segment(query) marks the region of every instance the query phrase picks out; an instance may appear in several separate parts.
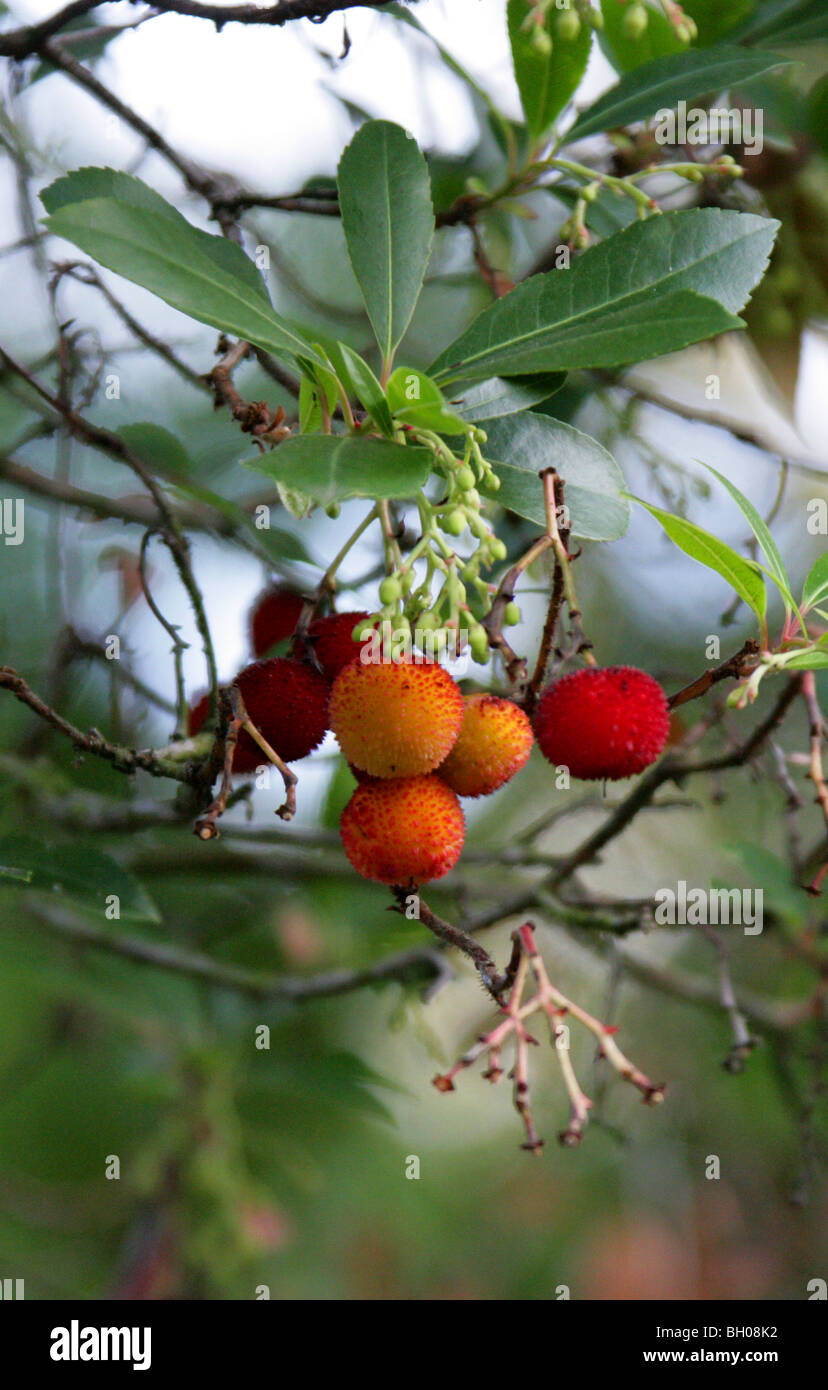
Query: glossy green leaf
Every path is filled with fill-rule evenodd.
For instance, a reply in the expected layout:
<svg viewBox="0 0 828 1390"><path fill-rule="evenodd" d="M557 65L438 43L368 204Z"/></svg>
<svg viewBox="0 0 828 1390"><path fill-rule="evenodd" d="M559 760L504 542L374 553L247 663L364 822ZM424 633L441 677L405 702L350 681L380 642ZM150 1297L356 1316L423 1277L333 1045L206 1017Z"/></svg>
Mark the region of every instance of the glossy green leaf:
<svg viewBox="0 0 828 1390"><path fill-rule="evenodd" d="M137 422L119 427L119 435L142 460L163 476L170 478L185 477L193 472L192 461L180 440L170 431L152 422Z"/></svg>
<svg viewBox="0 0 828 1390"><path fill-rule="evenodd" d="M510 378L492 377L468 386L460 395L452 398L450 405L463 420L480 423L529 409L552 396L562 387L566 378L564 373L554 373Z"/></svg>
<svg viewBox="0 0 828 1390"><path fill-rule="evenodd" d="M138 180L129 179L127 186L113 176L111 197L89 196L70 202L62 179L43 195L45 204L56 208L46 220L50 232L74 243L101 264L153 292L175 308L197 320L244 339L279 356L316 358L315 350L302 334L273 310L257 272L237 244L198 230ZM113 171L82 171L96 176ZM129 188L133 198L124 198L124 187ZM93 179L93 185L107 180Z"/></svg>
<svg viewBox="0 0 828 1390"><path fill-rule="evenodd" d="M828 598L828 551L818 558L812 567L805 581L802 596L802 610L809 610Z"/></svg>
<svg viewBox="0 0 828 1390"><path fill-rule="evenodd" d="M768 0L758 6L755 14L737 33L737 37L752 44L770 42L790 44L828 37L828 11L823 0Z"/></svg>
<svg viewBox="0 0 828 1390"><path fill-rule="evenodd" d="M39 839L24 835L11 835L0 838L0 879L3 883L46 894L56 903L70 902L98 916L103 920L157 923L160 919L157 909L139 882L112 858L75 838L71 844L46 844ZM118 917L106 917L107 909L114 914L116 897Z"/></svg>
<svg viewBox="0 0 828 1390"><path fill-rule="evenodd" d="M426 374L407 367L398 367L389 378L386 390L388 404L398 422L445 434L457 434L464 431L465 421L451 410L439 388Z"/></svg>
<svg viewBox="0 0 828 1390"><path fill-rule="evenodd" d="M368 363L351 347L341 342L325 342L324 347L330 361L350 397L355 398L370 415L379 428L389 437L393 435L393 423L387 401L380 382Z"/></svg>
<svg viewBox="0 0 828 1390"><path fill-rule="evenodd" d="M768 562L768 572L791 607L795 606L786 569L780 552L766 523L753 505L730 480L710 465L702 464L720 481L737 503L748 522Z"/></svg>
<svg viewBox="0 0 828 1390"><path fill-rule="evenodd" d="M528 129L534 137L542 136L574 95L585 72L591 47L592 30L583 22L576 39L563 39L556 32L556 21L560 12L553 5L546 14L544 28L552 41L550 53L539 53L533 45L531 32L525 32L520 28L532 8L525 0L508 0L507 20L514 70Z"/></svg>
<svg viewBox="0 0 828 1390"><path fill-rule="evenodd" d="M346 435L306 435L286 440L270 453L245 462L245 467L268 476L285 488L295 490L323 505L353 497L400 498L413 496L423 485L429 474L432 457L430 450L397 444L390 441Z"/></svg>
<svg viewBox="0 0 828 1390"><path fill-rule="evenodd" d="M383 358L388 362L409 324L420 293L429 258L434 227L430 180L425 160L414 139L398 125L387 121L371 121L362 126L342 155L338 171L339 199L348 251Z"/></svg>
<svg viewBox="0 0 828 1390"><path fill-rule="evenodd" d="M565 503L569 510L573 535L580 538L607 541L617 539L627 531L630 511L622 473L612 456L592 437L564 423L543 415L527 412L488 422L486 456L490 459L501 484L498 491L479 489L492 499L545 529L546 516L540 471L553 464L565 482Z"/></svg>
<svg viewBox="0 0 828 1390"><path fill-rule="evenodd" d="M815 650L803 652L785 663L785 670L815 670L828 669L828 652Z"/></svg>
<svg viewBox="0 0 828 1390"><path fill-rule="evenodd" d="M745 559L725 543L695 524L640 499L633 498L659 521L672 541L691 558L720 574L747 605L763 620L766 609L766 590L761 572L755 564Z"/></svg>
<svg viewBox="0 0 828 1390"><path fill-rule="evenodd" d="M722 46L711 51L690 49L659 58L629 72L613 87L582 113L567 134L567 143L595 134L645 120L662 109L672 110L679 100L688 100L709 92L718 93L737 83L741 83L791 61L774 55L731 46Z"/></svg>
<svg viewBox="0 0 828 1390"><path fill-rule="evenodd" d="M626 4L616 0L601 0L601 9L605 25L599 35L600 45L618 71L625 72L669 54L687 51L687 46L678 37L660 7L647 4L648 22L646 30L638 37L632 38L627 35L624 28L624 19Z"/></svg>
<svg viewBox="0 0 828 1390"><path fill-rule="evenodd" d="M484 310L428 369L440 385L490 376L620 365L651 358L740 325L733 316L744 305L764 271L779 223L770 219L719 209L695 209L670 213L633 224L586 252L570 269L534 276Z"/></svg>

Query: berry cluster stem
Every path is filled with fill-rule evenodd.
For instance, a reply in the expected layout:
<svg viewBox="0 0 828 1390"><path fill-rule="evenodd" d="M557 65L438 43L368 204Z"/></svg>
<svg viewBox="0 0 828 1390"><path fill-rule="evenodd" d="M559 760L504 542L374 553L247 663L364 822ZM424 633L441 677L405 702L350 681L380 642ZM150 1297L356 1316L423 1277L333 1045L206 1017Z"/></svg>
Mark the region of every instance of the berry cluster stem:
<svg viewBox="0 0 828 1390"><path fill-rule="evenodd" d="M538 1042L527 1030L526 1021L539 1011L548 1019L553 1047L558 1059L570 1104L570 1119L558 1137L562 1145L571 1146L580 1143L592 1104L577 1080L561 1019L569 1015L586 1027L597 1039L600 1054L622 1078L641 1091L644 1102L649 1105L659 1105L664 1097L664 1086L653 1083L620 1049L614 1039L616 1029L604 1024L572 1001L552 984L535 942L533 923L526 923L513 934L513 960L504 978L508 983L508 998L502 1009L503 1019L484 1035L445 1073L434 1078L433 1085L442 1092L453 1091L455 1077L487 1053L489 1063L483 1078L495 1083L502 1078L501 1054L504 1043L514 1035L515 1059L512 1072L514 1105L523 1123L526 1139L522 1147L536 1155L542 1151L543 1140L538 1137L532 1114L527 1050ZM523 997L530 974L535 981L536 993L524 1003Z"/></svg>

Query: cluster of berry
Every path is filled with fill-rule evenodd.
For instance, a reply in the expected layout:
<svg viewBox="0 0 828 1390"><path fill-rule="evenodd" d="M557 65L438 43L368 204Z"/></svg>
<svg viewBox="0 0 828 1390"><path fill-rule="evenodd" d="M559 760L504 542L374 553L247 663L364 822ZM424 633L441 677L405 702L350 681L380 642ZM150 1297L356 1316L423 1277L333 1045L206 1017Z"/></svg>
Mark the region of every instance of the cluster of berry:
<svg viewBox="0 0 828 1390"><path fill-rule="evenodd" d="M449 672L432 660L362 661L363 638L353 637L367 614L349 612L315 619L300 636L294 633L304 606L300 596L273 589L260 600L253 613L252 634L256 655L293 635L292 655L255 661L235 678L250 720L285 762L297 761L317 747L331 728L358 784L341 818L341 836L349 861L361 876L388 885L417 885L443 876L455 865L463 848L465 825L459 798L487 796L506 784L527 763L535 738L548 761L580 779L621 779L638 773L660 756L668 738L670 721L666 696L654 678L632 667L585 668L552 682L541 695L532 723L515 701L487 693L464 694ZM233 771L252 772L262 761L262 751L243 730L234 755ZM191 733L202 727L208 710L206 696L191 712Z"/></svg>

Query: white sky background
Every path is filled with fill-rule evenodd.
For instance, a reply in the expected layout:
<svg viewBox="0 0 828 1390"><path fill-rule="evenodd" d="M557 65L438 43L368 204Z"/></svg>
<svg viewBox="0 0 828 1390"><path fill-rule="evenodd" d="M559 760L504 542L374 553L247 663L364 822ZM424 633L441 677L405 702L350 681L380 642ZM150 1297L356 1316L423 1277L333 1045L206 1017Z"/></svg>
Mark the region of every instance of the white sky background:
<svg viewBox="0 0 828 1390"><path fill-rule="evenodd" d="M292 24L280 30L230 24L220 35L209 22L166 15L118 38L95 69L100 78L165 134L175 149L217 170L233 170L248 186L268 192L293 193L312 174L333 174L351 126L326 86L411 130L423 146L459 154L475 139L475 125L466 92L410 30L368 10L352 10L346 15L352 46L347 60L332 67L313 51L313 45L336 57L342 49L343 15L334 15L324 25ZM99 163L127 169L141 156L142 141L69 81L55 75L37 84L23 101L34 142L62 167ZM422 0L416 15L464 64L510 116L520 115L506 33L504 0ZM229 677L247 655L238 622L260 584L262 570L248 559L235 559L231 583L224 549L199 541L195 559L216 636L222 677ZM773 468L769 460L721 434L677 421L669 441L669 451L685 461L706 457L764 505L772 498ZM32 296L42 294L23 255L0 261L0 300L5 321L1 336L23 355L34 346L25 336L35 322L48 326ZM801 434L819 449L828 435L828 346L823 335L808 334L803 355L796 417ZM170 322L180 334L183 319L144 292L115 279L117 292L142 320L163 333ZM147 612L130 620L129 643L155 665L169 667L164 635ZM181 199L181 179L157 157L141 164L140 174L171 199ZM8 170L0 175L0 246L19 236ZM694 604L716 613L721 581L692 565ZM591 100L614 79L611 68L595 50L583 96ZM663 575L665 552L657 546L656 524L637 517L635 532ZM60 7L60 0L23 0L14 6L18 23L40 18ZM194 642L185 666L191 690L204 680L196 633L184 632ZM158 598L164 611L182 609L175 579L160 584ZM135 6L102 5L98 16L106 23L135 17ZM665 599L665 620L675 621L687 596L681 591ZM84 321L93 321L100 308L87 290L82 299ZM188 216L202 216L195 199L187 205ZM743 539L738 521L731 539Z"/></svg>

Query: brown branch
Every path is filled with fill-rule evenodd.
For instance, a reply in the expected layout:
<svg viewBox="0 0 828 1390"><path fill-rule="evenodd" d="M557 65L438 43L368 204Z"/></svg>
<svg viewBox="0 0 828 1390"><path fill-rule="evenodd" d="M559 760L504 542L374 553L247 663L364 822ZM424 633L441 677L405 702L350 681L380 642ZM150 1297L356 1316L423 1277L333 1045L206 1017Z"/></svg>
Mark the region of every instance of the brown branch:
<svg viewBox="0 0 828 1390"><path fill-rule="evenodd" d="M485 988L496 1002L501 1002L503 992L508 984L508 973L501 975L489 953L471 936L433 913L418 894L412 894L406 887L395 887L392 891L395 902L391 910L405 915L413 895L415 902L414 907L416 918L446 945L459 950L472 961Z"/></svg>
<svg viewBox="0 0 828 1390"><path fill-rule="evenodd" d="M280 0L272 6L262 7L252 4L243 4L227 7L190 0L152 0L151 7L155 14L173 13L212 21L219 31L228 23L255 24L279 27L297 19L323 20L332 14L351 8L382 8L388 0ZM0 38L0 56L19 61L42 50L46 43L75 19L96 9L101 0L74 0L70 4L41 22L6 32Z"/></svg>
<svg viewBox="0 0 828 1390"><path fill-rule="evenodd" d="M23 380L54 410L61 416L71 434L125 464L135 473L150 495L161 517L163 525L160 530L188 596L203 647L212 700L217 686L217 670L213 645L202 596L192 572L188 543L173 509L142 457L113 432L90 422L58 396L49 391L25 368L0 347L0 361Z"/></svg>
<svg viewBox="0 0 828 1390"><path fill-rule="evenodd" d="M0 475L24 490L42 498L78 508L100 519L110 519L146 527L157 527L163 524L163 518L149 497L134 495L111 498L103 494L92 492L41 474L9 458L0 456ZM223 536L236 536L239 528L234 519L204 502L187 507L170 508L180 527L190 530L210 531ZM245 504L245 510L252 511L256 506L273 501L272 494L267 493Z"/></svg>
<svg viewBox="0 0 828 1390"><path fill-rule="evenodd" d="M106 301L131 334L153 353L163 359L189 384L202 391L210 389L205 378L181 360L165 342L145 329L113 293L92 266L84 262L70 262L57 264L52 287L57 285L58 279L67 276L82 284L98 289Z"/></svg>
<svg viewBox="0 0 828 1390"><path fill-rule="evenodd" d="M802 673L801 690L808 716L810 748L810 755L808 765L808 775L814 786L816 793L816 801L820 806L828 830L828 784L825 777L822 756L822 746L826 731L826 727L817 696L816 683L813 670ZM820 895L822 882L828 869L828 853L826 858L816 872L806 890L814 896Z"/></svg>
<svg viewBox="0 0 828 1390"><path fill-rule="evenodd" d="M0 689L6 689L42 719L67 737L81 751L107 760L120 771L130 774L142 770L156 777L166 777L191 785L199 785L204 760L196 757L181 762L161 755L154 750L136 750L110 743L94 728L85 733L59 715L29 687L24 678L10 667L0 667Z"/></svg>
<svg viewBox="0 0 828 1390"><path fill-rule="evenodd" d="M720 771L748 764L782 721L800 690L801 677L789 678L768 715L759 723L745 742L723 754L692 762L668 756L648 770L630 793L616 805L603 824L575 849L551 875L540 883L518 895L506 905L502 904L474 917L468 925L468 931L475 932L502 921L505 917L525 912L536 906L538 891L555 892L583 866L594 861L602 849L619 835L652 799L656 791L666 782L672 780L680 784L684 778L697 774Z"/></svg>
<svg viewBox="0 0 828 1390"><path fill-rule="evenodd" d="M726 679L739 679L754 669L759 651L759 643L754 639L748 639L739 651L715 668L704 672L701 676L668 698L668 705L672 709L705 695L714 684Z"/></svg>
<svg viewBox="0 0 828 1390"><path fill-rule="evenodd" d="M219 350L223 355L221 361L215 365L206 378L214 396L216 407L227 406L231 414L239 423L243 432L251 434L263 449L265 443L274 446L291 435L291 427L283 423L286 415L281 405L274 412L264 401L248 402L242 397L234 385L232 377L233 371L250 353L252 347L244 340L231 345L223 335L219 341Z"/></svg>
<svg viewBox="0 0 828 1390"><path fill-rule="evenodd" d="M423 983L434 987L452 976L445 963L436 951L420 948L399 953L360 970L334 970L305 978L272 977L214 961L208 957L149 940L117 934L39 906L37 916L47 930L74 945L84 946L231 991L256 1001L298 1003L313 999L342 995L383 981L395 981L406 984Z"/></svg>

